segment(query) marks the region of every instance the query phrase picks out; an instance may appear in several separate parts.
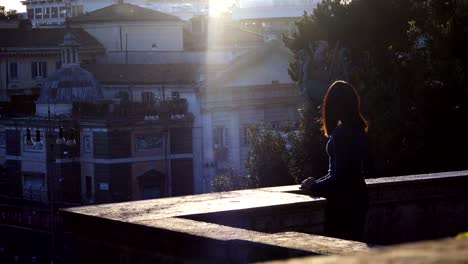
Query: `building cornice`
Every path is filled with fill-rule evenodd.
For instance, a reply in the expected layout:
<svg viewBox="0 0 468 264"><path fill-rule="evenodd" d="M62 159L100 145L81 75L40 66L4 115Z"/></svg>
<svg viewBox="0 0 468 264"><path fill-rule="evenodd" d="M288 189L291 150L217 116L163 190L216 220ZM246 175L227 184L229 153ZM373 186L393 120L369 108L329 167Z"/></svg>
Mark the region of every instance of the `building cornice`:
<svg viewBox="0 0 468 264"><path fill-rule="evenodd" d="M61 51L61 47L8 47L4 48L0 48L0 55L60 55ZM104 53L104 49L102 48L80 48L80 53Z"/></svg>

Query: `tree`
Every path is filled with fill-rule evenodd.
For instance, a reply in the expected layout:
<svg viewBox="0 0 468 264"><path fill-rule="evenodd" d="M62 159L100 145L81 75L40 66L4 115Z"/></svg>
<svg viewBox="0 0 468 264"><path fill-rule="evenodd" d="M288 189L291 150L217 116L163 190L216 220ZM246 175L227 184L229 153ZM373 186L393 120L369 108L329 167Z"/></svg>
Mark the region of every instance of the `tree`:
<svg viewBox="0 0 468 264"><path fill-rule="evenodd" d="M298 32L291 38L285 38L286 46L297 54L302 51L316 48L317 41L326 41L330 48L327 54L327 65L332 78L347 76L347 81L351 82L361 94L364 112L371 123L369 133L377 176L382 176L462 169L466 168L467 154L458 150L468 148L468 142L463 132L468 128L466 122L461 121L467 119L468 86L467 79L468 53L464 40L468 39L468 8L464 6L456 6L450 1L424 0L355 0L351 1L333 0L323 0L310 15L306 14L296 24ZM323 157L314 153L318 147L323 148L320 138L320 126L316 125L316 120L320 115L317 102L307 102L301 124L302 141L305 153L297 156L296 169L303 177L322 173L314 173L323 161ZM335 46L347 51L345 59L347 74L333 73L333 67L336 62L336 51ZM292 61L289 70L291 77L300 84L301 71L297 59ZM317 148L306 146L306 142L317 144ZM455 138L456 143L447 141L451 138Z"/></svg>
<svg viewBox="0 0 468 264"><path fill-rule="evenodd" d="M250 175L258 187L266 187L292 184L294 181L288 170L289 152L287 145L287 131L283 131L274 129L270 129L263 125L251 126L249 130L248 135L250 146L249 160L247 166L250 171Z"/></svg>
<svg viewBox="0 0 468 264"><path fill-rule="evenodd" d="M7 11L5 11L5 7L4 6L0 6L0 20L14 20L18 19L18 15L16 10L11 9Z"/></svg>
<svg viewBox="0 0 468 264"><path fill-rule="evenodd" d="M215 192L219 192L239 190L245 189L254 188L255 186L254 182L252 181L250 177L246 177L238 176L233 168L226 168L225 171L213 179L212 186Z"/></svg>

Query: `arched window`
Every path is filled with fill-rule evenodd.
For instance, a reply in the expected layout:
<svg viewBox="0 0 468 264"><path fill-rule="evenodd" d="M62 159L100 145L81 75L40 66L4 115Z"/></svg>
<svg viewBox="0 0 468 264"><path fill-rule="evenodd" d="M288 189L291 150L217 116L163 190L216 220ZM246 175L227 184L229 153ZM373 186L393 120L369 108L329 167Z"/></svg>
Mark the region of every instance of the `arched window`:
<svg viewBox="0 0 468 264"><path fill-rule="evenodd" d="M119 99L120 99L121 102L128 102L130 99L129 93L125 91L119 91L116 95L115 97Z"/></svg>
<svg viewBox="0 0 468 264"><path fill-rule="evenodd" d="M71 58L70 49L66 49L66 64L69 64L71 62Z"/></svg>
<svg viewBox="0 0 468 264"><path fill-rule="evenodd" d="M151 92L142 92L142 102L145 103L150 103L154 102L154 94Z"/></svg>
<svg viewBox="0 0 468 264"><path fill-rule="evenodd" d="M76 52L75 48L72 48L72 61L73 63L77 63L76 58Z"/></svg>

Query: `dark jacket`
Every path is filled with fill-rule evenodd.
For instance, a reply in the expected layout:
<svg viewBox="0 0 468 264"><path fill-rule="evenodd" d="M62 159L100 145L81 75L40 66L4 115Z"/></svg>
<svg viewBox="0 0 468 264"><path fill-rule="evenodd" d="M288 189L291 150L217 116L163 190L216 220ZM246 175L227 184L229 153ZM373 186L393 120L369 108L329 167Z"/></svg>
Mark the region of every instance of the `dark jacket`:
<svg viewBox="0 0 468 264"><path fill-rule="evenodd" d="M328 234L333 236L350 239L357 240L361 239L365 216L368 206L368 195L365 180L369 173L370 166L368 140L367 134L356 128L352 128L340 125L333 132L327 144L327 152L329 156L329 173L310 187L313 194L327 198L326 223L326 229L328 229Z"/></svg>

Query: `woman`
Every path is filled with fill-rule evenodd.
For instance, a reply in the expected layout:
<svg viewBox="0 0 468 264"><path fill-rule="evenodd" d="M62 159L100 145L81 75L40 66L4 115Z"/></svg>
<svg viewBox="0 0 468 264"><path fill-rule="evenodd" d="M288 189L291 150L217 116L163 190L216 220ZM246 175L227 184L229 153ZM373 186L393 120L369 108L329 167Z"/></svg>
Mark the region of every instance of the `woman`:
<svg viewBox="0 0 468 264"><path fill-rule="evenodd" d="M324 134L328 139L326 150L329 156L329 173L316 181L311 178L307 179L302 183L301 188L308 189L315 195L327 198L325 229L326 235L353 240L362 240L363 233L368 204L367 190L364 178L368 175L368 150L367 123L360 111L360 100L354 88L345 81L336 81L329 88L323 102L322 123Z"/></svg>

